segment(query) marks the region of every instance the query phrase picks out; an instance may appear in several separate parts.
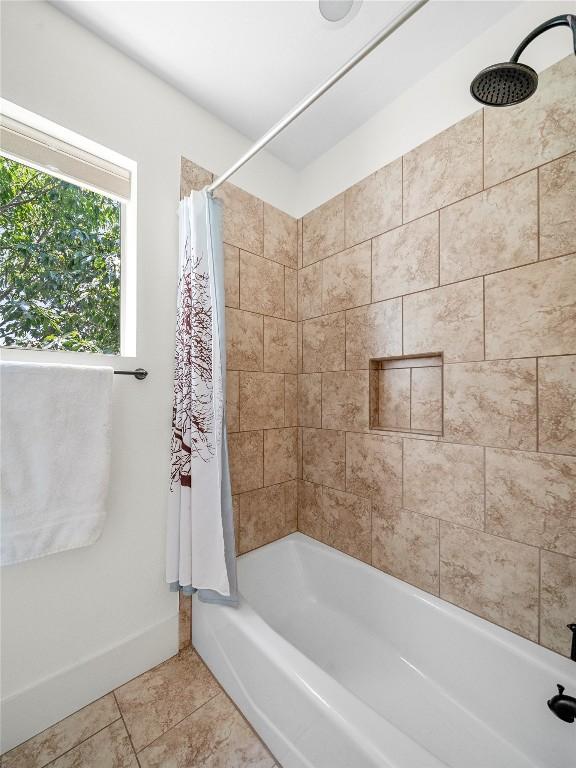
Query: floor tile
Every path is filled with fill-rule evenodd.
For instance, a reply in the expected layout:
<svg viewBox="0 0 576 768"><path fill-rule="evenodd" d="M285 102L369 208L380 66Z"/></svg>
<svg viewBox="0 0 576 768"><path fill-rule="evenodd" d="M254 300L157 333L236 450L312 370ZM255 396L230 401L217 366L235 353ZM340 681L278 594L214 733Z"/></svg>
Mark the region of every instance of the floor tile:
<svg viewBox="0 0 576 768"><path fill-rule="evenodd" d="M50 768L138 768L137 758L132 748L128 734L122 721L118 720L50 764Z"/></svg>
<svg viewBox="0 0 576 768"><path fill-rule="evenodd" d="M142 768L272 768L274 760L243 718L223 692L195 712L140 753L139 758Z"/></svg>
<svg viewBox="0 0 576 768"><path fill-rule="evenodd" d="M108 694L61 721L3 755L0 761L3 768L41 768L70 750L99 731L120 718L120 713L116 704L113 694Z"/></svg>
<svg viewBox="0 0 576 768"><path fill-rule="evenodd" d="M160 736L218 693L220 689L218 684L196 653L190 649L174 657L116 690L117 701L136 750L140 750Z"/></svg>

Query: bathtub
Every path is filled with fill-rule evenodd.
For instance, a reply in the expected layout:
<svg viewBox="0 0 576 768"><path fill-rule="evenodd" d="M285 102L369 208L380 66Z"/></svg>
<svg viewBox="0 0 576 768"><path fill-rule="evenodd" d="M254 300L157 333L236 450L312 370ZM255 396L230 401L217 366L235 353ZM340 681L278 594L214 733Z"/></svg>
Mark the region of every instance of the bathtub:
<svg viewBox="0 0 576 768"><path fill-rule="evenodd" d="M238 558L241 603L238 609L193 602L193 643L213 673L285 768L569 768L576 765L576 725L559 721L547 707L547 699L556 693L556 683L565 684L567 693L576 694L576 664L539 646L309 538L299 532Z"/></svg>

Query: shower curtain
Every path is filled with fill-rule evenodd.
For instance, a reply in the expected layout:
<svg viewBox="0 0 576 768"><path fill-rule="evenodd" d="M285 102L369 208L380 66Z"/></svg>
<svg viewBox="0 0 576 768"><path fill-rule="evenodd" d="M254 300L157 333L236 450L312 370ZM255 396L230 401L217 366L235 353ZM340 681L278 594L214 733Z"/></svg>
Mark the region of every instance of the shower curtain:
<svg viewBox="0 0 576 768"><path fill-rule="evenodd" d="M233 513L227 447L225 401L226 381L223 256L220 203L203 190L181 200L179 211L179 265L171 456L171 475L167 529L167 580L173 590L181 589L187 594L198 591L200 600L237 605L237 592Z"/></svg>

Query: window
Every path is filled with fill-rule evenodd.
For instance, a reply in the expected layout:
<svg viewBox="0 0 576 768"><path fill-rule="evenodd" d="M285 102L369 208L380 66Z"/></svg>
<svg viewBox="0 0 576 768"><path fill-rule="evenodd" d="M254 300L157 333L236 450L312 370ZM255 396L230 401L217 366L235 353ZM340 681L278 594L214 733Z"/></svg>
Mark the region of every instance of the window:
<svg viewBox="0 0 576 768"><path fill-rule="evenodd" d="M134 206L131 198L133 175L130 168L121 166L58 137L3 116L1 124L0 179L0 346L77 351L110 354L133 354L134 269L129 256L134 250L134 242L129 243L134 227Z"/></svg>

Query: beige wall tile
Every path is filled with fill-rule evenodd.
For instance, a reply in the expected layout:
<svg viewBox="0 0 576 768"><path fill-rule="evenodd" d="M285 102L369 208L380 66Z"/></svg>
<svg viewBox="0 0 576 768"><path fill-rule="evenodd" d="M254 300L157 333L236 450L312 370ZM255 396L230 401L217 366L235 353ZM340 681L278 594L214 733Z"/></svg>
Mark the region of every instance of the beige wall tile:
<svg viewBox="0 0 576 768"><path fill-rule="evenodd" d="M285 508L286 495L284 485L269 486L241 494L240 499L240 545L239 552L243 553L271 542L287 534L286 506Z"/></svg>
<svg viewBox="0 0 576 768"><path fill-rule="evenodd" d="M370 358L388 357L402 354L402 300L399 298L377 303L346 312L346 369L368 369Z"/></svg>
<svg viewBox="0 0 576 768"><path fill-rule="evenodd" d="M474 279L430 290L404 297L403 302L403 318L404 354L424 354L443 351L445 362L480 360L484 358L483 313L483 286L481 277Z"/></svg>
<svg viewBox="0 0 576 768"><path fill-rule="evenodd" d="M207 702L219 692L220 687L194 650L189 649L123 685L114 692L125 723L137 752L167 731L189 714ZM97 762L87 764L97 765Z"/></svg>
<svg viewBox="0 0 576 768"><path fill-rule="evenodd" d="M264 320L264 371L297 373L297 324L294 322L266 316Z"/></svg>
<svg viewBox="0 0 576 768"><path fill-rule="evenodd" d="M297 220L265 202L263 208L264 256L269 259L273 260L293 269L297 269Z"/></svg>
<svg viewBox="0 0 576 768"><path fill-rule="evenodd" d="M434 287L439 284L439 216L437 211L429 215L393 230L375 239L372 246L372 300L377 301Z"/></svg>
<svg viewBox="0 0 576 768"><path fill-rule="evenodd" d="M562 356L538 359L539 433L539 450L554 453L576 454L576 356Z"/></svg>
<svg viewBox="0 0 576 768"><path fill-rule="evenodd" d="M352 494L324 487L322 494L322 501L325 542L330 545L352 556L369 563L371 559L371 505L370 501Z"/></svg>
<svg viewBox="0 0 576 768"><path fill-rule="evenodd" d="M576 352L576 268L576 256L568 256L527 266L497 274L485 277L486 347L486 359L563 354L568 354Z"/></svg>
<svg viewBox="0 0 576 768"><path fill-rule="evenodd" d="M303 321L303 372L314 372L344 370L345 366L345 314L342 312Z"/></svg>
<svg viewBox="0 0 576 768"><path fill-rule="evenodd" d="M180 194L181 199L190 195L193 190L200 190L212 182L213 178L212 174L194 163L185 157L181 157Z"/></svg>
<svg viewBox="0 0 576 768"><path fill-rule="evenodd" d="M226 406L227 426L228 432L237 432L239 429L239 372L235 371L227 371L226 378Z"/></svg>
<svg viewBox="0 0 576 768"><path fill-rule="evenodd" d="M435 441L404 439L404 507L410 510L434 516L444 520L480 529L484 528L484 459L482 447L451 444Z"/></svg>
<svg viewBox="0 0 576 768"><path fill-rule="evenodd" d="M404 221L408 221L440 208L481 190L483 185L482 168L483 149L482 144L482 111L478 111L447 129L405 155L403 159L403 189Z"/></svg>
<svg viewBox="0 0 576 768"><path fill-rule="evenodd" d="M263 319L261 315L226 307L227 367L232 370L263 370Z"/></svg>
<svg viewBox="0 0 576 768"><path fill-rule="evenodd" d="M458 605L534 641L538 639L538 582L539 556L536 548L509 541L467 528L440 522L440 597Z"/></svg>
<svg viewBox="0 0 576 768"><path fill-rule="evenodd" d="M112 692L71 715L6 753L2 755L2 768L41 768L62 755L105 727L121 717Z"/></svg>
<svg viewBox="0 0 576 768"><path fill-rule="evenodd" d="M215 193L216 198L222 200L223 208L223 238L224 242L261 256L263 252L263 202L250 194L226 181Z"/></svg>
<svg viewBox="0 0 576 768"><path fill-rule="evenodd" d="M284 270L283 266L267 259L255 255L241 249L240 254L240 307L246 310L279 317L284 317Z"/></svg>
<svg viewBox="0 0 576 768"><path fill-rule="evenodd" d="M345 249L344 236L344 195L341 194L326 202L303 217L303 265L306 266L337 252Z"/></svg>
<svg viewBox="0 0 576 768"><path fill-rule="evenodd" d="M346 490L360 496L367 497L391 507L399 508L402 504L402 439L378 435L354 433L350 432L346 436Z"/></svg>
<svg viewBox="0 0 576 768"><path fill-rule="evenodd" d="M375 567L415 586L437 595L439 588L439 520L374 502L372 509L372 563Z"/></svg>
<svg viewBox="0 0 576 768"><path fill-rule="evenodd" d="M544 166L539 169L540 179L539 193L540 197L540 258L544 259L576 252L576 152Z"/></svg>
<svg viewBox="0 0 576 768"><path fill-rule="evenodd" d="M410 401L411 373L409 368L402 368L394 369L379 370L378 380L379 384L378 395L378 425L383 428L410 431Z"/></svg>
<svg viewBox="0 0 576 768"><path fill-rule="evenodd" d="M491 533L576 557L576 458L555 455L492 449L486 449L486 530Z"/></svg>
<svg viewBox="0 0 576 768"><path fill-rule="evenodd" d="M225 292L225 306L239 308L239 249L230 245L224 244L224 270Z"/></svg>
<svg viewBox="0 0 576 768"><path fill-rule="evenodd" d="M576 615L576 559L543 550L541 554L541 600L540 623L540 642L555 651L569 657L571 649L572 633L568 630L566 625L573 622Z"/></svg>
<svg viewBox="0 0 576 768"><path fill-rule="evenodd" d="M297 356L298 374L302 373L303 369L303 322L298 322L297 339Z"/></svg>
<svg viewBox="0 0 576 768"><path fill-rule="evenodd" d="M189 716L139 755L142 768L182 768L186 766L198 766L214 768L241 766L245 768L271 768L274 764L274 760L237 709L222 691L203 707Z"/></svg>
<svg viewBox="0 0 576 768"><path fill-rule="evenodd" d="M385 166L350 188L345 193L345 225L346 247L352 246L376 236L402 223L402 159L400 158Z"/></svg>
<svg viewBox="0 0 576 768"><path fill-rule="evenodd" d="M319 261L298 271L298 316L300 320L318 316L322 314L322 265Z"/></svg>
<svg viewBox="0 0 576 768"><path fill-rule="evenodd" d="M254 373L242 372L240 376L240 430L246 430L279 428L284 426L284 378L283 374L267 373Z"/></svg>
<svg viewBox="0 0 576 768"><path fill-rule="evenodd" d="M285 426L298 426L298 376L293 374L286 374L284 383L285 389Z"/></svg>
<svg viewBox="0 0 576 768"><path fill-rule="evenodd" d="M366 242L326 259L322 263L322 307L323 313L335 312L370 303L371 297L371 242Z"/></svg>
<svg viewBox="0 0 576 768"><path fill-rule="evenodd" d="M297 242L298 264L298 269L301 269L303 266L303 219L301 218L297 220Z"/></svg>
<svg viewBox="0 0 576 768"><path fill-rule="evenodd" d="M303 430L300 426L298 429L298 478L301 479L303 478Z"/></svg>
<svg viewBox="0 0 576 768"><path fill-rule="evenodd" d="M489 186L566 154L576 149L576 60L572 54L540 74L538 89L534 96L522 104L504 109L485 109L485 185Z"/></svg>
<svg viewBox="0 0 576 768"><path fill-rule="evenodd" d="M264 486L282 483L296 479L297 475L297 430L295 427L282 429L264 430Z"/></svg>
<svg viewBox="0 0 576 768"><path fill-rule="evenodd" d="M286 267L285 270L285 318L289 320L296 321L298 318L298 282L297 271Z"/></svg>
<svg viewBox="0 0 576 768"><path fill-rule="evenodd" d="M536 361L531 359L449 364L444 367L444 435L447 440L490 446L528 450L536 450Z"/></svg>
<svg viewBox="0 0 576 768"><path fill-rule="evenodd" d="M298 486L298 530L316 539L322 540L324 530L322 514L322 486L303 481L299 481Z"/></svg>
<svg viewBox="0 0 576 768"><path fill-rule="evenodd" d="M415 367L411 369L411 396L410 400L411 408L411 429L426 432L442 432L443 427L442 380L442 366L432 367Z"/></svg>
<svg viewBox="0 0 576 768"><path fill-rule="evenodd" d="M321 408L322 376L319 372L310 374L300 374L299 379L298 402L298 417L300 426L313 427L321 428Z"/></svg>
<svg viewBox="0 0 576 768"><path fill-rule="evenodd" d="M341 372L322 373L322 428L327 429L367 429L369 425L369 406L368 371L341 371Z"/></svg>
<svg viewBox="0 0 576 768"><path fill-rule="evenodd" d="M447 207L440 212L440 283L450 283L532 262L538 260L538 185L537 172L533 171L499 185Z"/></svg>
<svg viewBox="0 0 576 768"><path fill-rule="evenodd" d="M313 483L322 484L339 489L345 490L345 432L340 430L311 429L306 428L302 430L303 479Z"/></svg>
<svg viewBox="0 0 576 768"><path fill-rule="evenodd" d="M256 431L231 433L228 437L229 457L232 493L236 494L262 487L263 483L263 435L261 430Z"/></svg>

